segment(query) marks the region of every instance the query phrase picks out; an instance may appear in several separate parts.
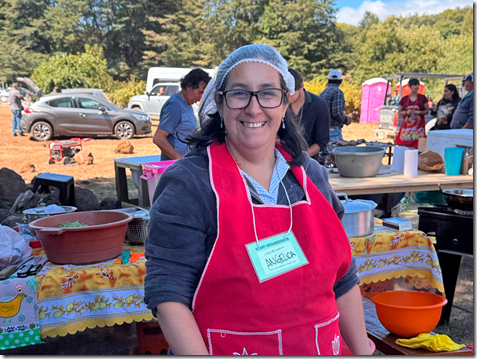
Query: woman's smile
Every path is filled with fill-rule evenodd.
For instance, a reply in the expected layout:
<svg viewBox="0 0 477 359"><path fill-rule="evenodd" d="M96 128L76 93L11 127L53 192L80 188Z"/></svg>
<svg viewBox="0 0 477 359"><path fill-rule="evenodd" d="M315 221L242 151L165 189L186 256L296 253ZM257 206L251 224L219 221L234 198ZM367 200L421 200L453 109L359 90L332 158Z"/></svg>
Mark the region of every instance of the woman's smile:
<svg viewBox="0 0 477 359"><path fill-rule="evenodd" d="M243 126L247 128L251 128L253 129L263 127L267 122L268 121L258 122L252 122L240 121L240 122Z"/></svg>

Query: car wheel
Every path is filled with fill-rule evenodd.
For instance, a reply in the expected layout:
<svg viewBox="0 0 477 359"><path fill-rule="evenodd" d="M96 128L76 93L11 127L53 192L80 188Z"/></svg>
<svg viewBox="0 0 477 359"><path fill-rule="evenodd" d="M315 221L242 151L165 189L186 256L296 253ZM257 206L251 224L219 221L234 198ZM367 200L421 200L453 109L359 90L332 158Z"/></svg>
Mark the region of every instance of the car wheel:
<svg viewBox="0 0 477 359"><path fill-rule="evenodd" d="M130 122L124 121L120 121L122 122L117 123L114 129L114 134L117 138L121 139L124 138L129 139L133 138L133 137L135 133L134 127Z"/></svg>
<svg viewBox="0 0 477 359"><path fill-rule="evenodd" d="M140 107L141 106L134 105L136 106L132 106L132 109L135 110L142 111Z"/></svg>
<svg viewBox="0 0 477 359"><path fill-rule="evenodd" d="M32 127L31 131L33 139L37 141L46 141L50 140L53 136L53 130L51 125L46 122L40 121L35 123Z"/></svg>

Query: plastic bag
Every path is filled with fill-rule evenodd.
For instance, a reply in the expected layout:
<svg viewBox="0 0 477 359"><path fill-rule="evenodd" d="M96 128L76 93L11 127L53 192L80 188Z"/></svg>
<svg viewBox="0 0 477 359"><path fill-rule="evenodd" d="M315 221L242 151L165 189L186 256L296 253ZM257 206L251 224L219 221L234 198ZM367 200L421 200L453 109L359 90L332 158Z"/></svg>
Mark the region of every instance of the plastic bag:
<svg viewBox="0 0 477 359"><path fill-rule="evenodd" d="M0 268L4 268L8 266L13 264L17 264L23 259L29 257L32 253L32 249L29 245L27 241L17 232L9 227L0 225Z"/></svg>

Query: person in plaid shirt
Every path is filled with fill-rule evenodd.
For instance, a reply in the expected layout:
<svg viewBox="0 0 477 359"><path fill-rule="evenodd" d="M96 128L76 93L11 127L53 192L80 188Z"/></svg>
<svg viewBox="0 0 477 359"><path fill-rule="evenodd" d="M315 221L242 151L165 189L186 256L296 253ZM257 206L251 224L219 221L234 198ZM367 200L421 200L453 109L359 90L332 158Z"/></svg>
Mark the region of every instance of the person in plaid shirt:
<svg viewBox="0 0 477 359"><path fill-rule="evenodd" d="M345 125L349 125L351 121L350 117L344 115L345 105L344 93L339 87L342 82L342 73L336 69L332 69L328 75L328 85L320 95L324 99L328 106L331 114L330 129L330 134L329 143L343 138L342 137L341 128Z"/></svg>

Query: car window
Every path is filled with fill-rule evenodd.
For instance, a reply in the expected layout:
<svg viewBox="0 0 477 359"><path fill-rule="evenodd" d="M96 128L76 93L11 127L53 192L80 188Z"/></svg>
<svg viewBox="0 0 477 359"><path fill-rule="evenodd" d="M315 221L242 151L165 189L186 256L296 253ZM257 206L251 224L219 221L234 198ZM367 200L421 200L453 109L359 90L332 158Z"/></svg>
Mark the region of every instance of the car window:
<svg viewBox="0 0 477 359"><path fill-rule="evenodd" d="M166 87L164 86L158 86L154 88L151 91L150 96L158 96L160 92L159 90L162 88L163 89Z"/></svg>
<svg viewBox="0 0 477 359"><path fill-rule="evenodd" d="M61 97L63 98L58 98L51 100L47 102L49 106L53 107L66 108L74 108L74 106L70 97Z"/></svg>
<svg viewBox="0 0 477 359"><path fill-rule="evenodd" d="M165 86L164 93L164 95L169 96L170 96L178 92L179 90L179 86L177 85L168 85L170 86Z"/></svg>
<svg viewBox="0 0 477 359"><path fill-rule="evenodd" d="M102 105L99 102L92 99L86 98L77 97L76 100L79 108L88 109L100 109L98 108Z"/></svg>

